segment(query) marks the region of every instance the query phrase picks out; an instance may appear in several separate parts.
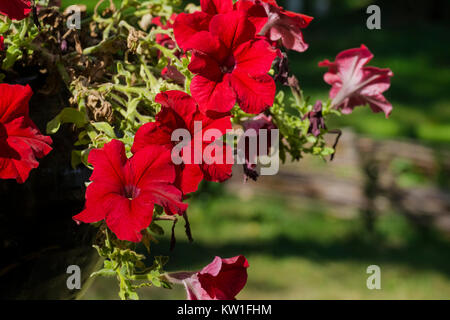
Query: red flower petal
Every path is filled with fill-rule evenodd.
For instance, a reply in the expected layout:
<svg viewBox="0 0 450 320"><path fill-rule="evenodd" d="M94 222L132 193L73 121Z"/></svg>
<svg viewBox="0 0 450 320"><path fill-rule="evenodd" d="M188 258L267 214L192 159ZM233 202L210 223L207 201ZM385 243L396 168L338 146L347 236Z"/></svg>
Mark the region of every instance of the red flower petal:
<svg viewBox="0 0 450 320"><path fill-rule="evenodd" d="M16 179L18 183L24 183L27 179L31 170L38 167L39 164L36 158L42 158L48 154L51 150L52 138L42 135L36 126L28 116L28 103L32 93L31 87L27 86L0 84L0 179Z"/></svg>
<svg viewBox="0 0 450 320"><path fill-rule="evenodd" d="M255 27L249 20L246 15L244 11L233 11L226 14L220 14L213 17L210 23L210 31L213 35L218 37L227 48L235 49L241 44L247 41L254 39L256 35L256 31Z"/></svg>
<svg viewBox="0 0 450 320"><path fill-rule="evenodd" d="M185 285L188 300L234 300L236 296L243 288L247 281L247 269L249 266L247 259L242 255L227 259L217 257L208 265L199 272L181 272L168 274L169 279L173 282Z"/></svg>
<svg viewBox="0 0 450 320"><path fill-rule="evenodd" d="M224 144L222 148L215 148L211 154L212 160L208 160L208 156L206 152L204 162L211 161L215 159L221 159L220 163L214 163L210 164L204 163L201 166L202 171L204 174L204 179L208 181L217 182L223 182L231 178L232 174L232 168L234 163L233 150L230 146Z"/></svg>
<svg viewBox="0 0 450 320"><path fill-rule="evenodd" d="M288 11L277 5L275 1L270 1L262 0L264 1L263 5L268 16L268 21L261 31L262 34L267 36L270 40L275 42L281 39L283 46L290 50L294 50L298 52L303 52L308 49L308 45L304 42L301 30L302 29L307 27L313 19L312 17L305 15Z"/></svg>
<svg viewBox="0 0 450 320"><path fill-rule="evenodd" d="M216 257L212 263L199 272L198 277L203 289L212 297L219 300L225 300L234 299L237 294L242 290L246 283L248 275L246 270L249 266L247 259L243 255L228 259L221 259L220 257Z"/></svg>
<svg viewBox="0 0 450 320"><path fill-rule="evenodd" d="M191 37L192 50L201 52L205 54L209 55L215 58L218 63L219 63L230 54L229 48L225 47L218 37L209 32L205 31L199 31L196 35Z"/></svg>
<svg viewBox="0 0 450 320"><path fill-rule="evenodd" d="M285 15L295 19L297 23L297 24L300 28L304 28L308 27L310 23L314 20L314 18L310 16L302 14L284 10L283 13Z"/></svg>
<svg viewBox="0 0 450 320"><path fill-rule="evenodd" d="M299 52L303 52L307 50L309 46L304 40L301 32L290 28L290 24L287 23L283 24L281 23L272 27L269 32L269 37L271 41L278 41L280 38L282 41L282 43L285 48Z"/></svg>
<svg viewBox="0 0 450 320"><path fill-rule="evenodd" d="M29 108L28 105L30 100L33 93L29 86L14 85L4 84L0 84L0 122L5 123L11 121L16 118L23 116L28 116L28 112Z"/></svg>
<svg viewBox="0 0 450 320"><path fill-rule="evenodd" d="M273 5L277 7L279 7L276 1L277 0L260 0L262 1L269 4Z"/></svg>
<svg viewBox="0 0 450 320"><path fill-rule="evenodd" d="M254 1L248 1L240 0L234 4L235 10L243 12L247 15L247 19L254 25L256 34L260 34L259 33L268 20L268 17L264 8L264 7L258 4L256 6Z"/></svg>
<svg viewBox="0 0 450 320"><path fill-rule="evenodd" d="M26 117L20 117L8 123L4 124L8 137L5 141L10 148L9 156L4 157L0 166L0 179L16 179L18 183L23 183L27 180L31 170L37 168L39 164L36 158L42 158L48 154L53 149L49 146L52 144L52 139L47 136L43 136L31 120Z"/></svg>
<svg viewBox="0 0 450 320"><path fill-rule="evenodd" d="M197 191L200 183L204 179L204 175L199 165L195 164L184 164L176 167L178 168L177 177L175 184L182 190L183 194L187 194L192 193Z"/></svg>
<svg viewBox="0 0 450 320"><path fill-rule="evenodd" d="M222 13L226 13L232 11L233 7L233 3L232 0L200 0L202 11L211 15L214 15Z"/></svg>
<svg viewBox="0 0 450 320"><path fill-rule="evenodd" d="M200 75L195 76L192 81L190 87L192 95L198 103L201 112L211 117L220 117L229 112L235 104L236 100L235 92L233 90L230 85L230 74L225 74L220 82L212 81Z"/></svg>
<svg viewBox="0 0 450 320"><path fill-rule="evenodd" d="M236 93L238 103L242 110L248 113L255 114L261 113L267 108L272 106L275 98L276 86L273 78L268 75L261 75L256 77L252 77L246 73L239 70L241 69L236 69L230 78L230 82L232 87Z"/></svg>
<svg viewBox="0 0 450 320"><path fill-rule="evenodd" d="M122 185L113 185L108 183L98 182L89 184L86 190L86 209L79 214L73 217L74 220L86 223L91 223L100 221L105 219L107 210L105 210L104 206L111 201L110 197L116 194L120 194L122 190Z"/></svg>
<svg viewBox="0 0 450 320"><path fill-rule="evenodd" d="M155 145L149 145L135 154L129 161L130 173L133 180L129 181L135 186L142 190L153 190L155 184L165 183L170 184L174 182L175 178L175 170L171 160L171 156L169 150L161 146Z"/></svg>
<svg viewBox="0 0 450 320"><path fill-rule="evenodd" d="M209 130L215 130L222 135L226 134L228 130L232 129L231 118L228 116L215 120L209 119L203 119L203 129L201 133L194 133L194 143L200 139L202 140L203 148L202 152L203 156L203 162L201 165L201 170L203 171L205 180L215 182L223 182L230 178L232 174L232 168L234 163L233 150L230 146L221 141L216 146L214 143L216 136L208 137L203 134L206 132L210 132L212 136L214 134Z"/></svg>
<svg viewBox="0 0 450 320"><path fill-rule="evenodd" d="M7 15L10 19L15 20L21 20L25 18L30 14L31 10L31 1L27 0L2 0L0 3L0 14Z"/></svg>
<svg viewBox="0 0 450 320"><path fill-rule="evenodd" d="M116 235L119 239L135 242L139 242L142 238L141 230L142 230L149 226L152 220L154 203L146 200L146 195L143 194L131 201L128 199L119 195L111 195L107 202L105 202L104 210L108 212L105 221L108 226Z"/></svg>
<svg viewBox="0 0 450 320"><path fill-rule="evenodd" d="M164 107L172 110L182 119L183 123L178 124L179 128L186 127L186 124L191 122L195 113L197 109L197 105L193 98L184 92L176 90L170 90L158 94L155 98L155 102L160 104ZM163 116L157 116L157 120L161 123L166 124L165 120Z"/></svg>
<svg viewBox="0 0 450 320"><path fill-rule="evenodd" d="M268 42L263 40L259 40L257 41L250 41L243 44L236 49L234 53L234 56L236 60L236 69L239 69L240 72L245 72L252 76L267 74L271 68L273 60L276 58L277 54L276 50L273 50Z"/></svg>
<svg viewBox="0 0 450 320"><path fill-rule="evenodd" d="M194 12L196 13L188 14L182 13L178 15L173 26L175 38L178 46L184 50L189 50L191 46L190 42L192 41L194 35L199 32L208 30L211 17L209 14L202 12Z"/></svg>
<svg viewBox="0 0 450 320"><path fill-rule="evenodd" d="M111 142L106 144L102 149L95 149L90 151L88 158L88 162L94 166L94 170L90 178L91 181L95 182L97 181L109 184L113 186L124 186L127 182L127 165L128 161L123 143L117 140L112 140Z"/></svg>
<svg viewBox="0 0 450 320"><path fill-rule="evenodd" d="M220 66L216 60L212 57L200 52L194 52L192 56L191 61L188 67L191 72L195 74L200 74L204 77L212 81L220 81L223 75Z"/></svg>
<svg viewBox="0 0 450 320"><path fill-rule="evenodd" d="M165 146L172 148L171 133L160 129L156 123L152 122L147 123L140 127L135 136L133 145L131 149L132 153L135 153L141 149L153 144Z"/></svg>

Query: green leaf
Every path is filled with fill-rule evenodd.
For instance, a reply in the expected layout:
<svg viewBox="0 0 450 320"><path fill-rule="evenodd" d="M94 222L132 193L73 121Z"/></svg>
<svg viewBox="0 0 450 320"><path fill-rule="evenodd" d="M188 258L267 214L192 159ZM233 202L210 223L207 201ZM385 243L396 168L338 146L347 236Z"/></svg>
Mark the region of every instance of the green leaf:
<svg viewBox="0 0 450 320"><path fill-rule="evenodd" d="M71 159L71 167L75 169L78 165L83 164L87 167L90 168L88 161L88 156L91 149L86 149L82 150L72 150Z"/></svg>
<svg viewBox="0 0 450 320"><path fill-rule="evenodd" d="M105 268L91 274L91 277L102 276L111 277L116 276L116 271L115 271L111 269L107 269Z"/></svg>
<svg viewBox="0 0 450 320"><path fill-rule="evenodd" d="M11 20L7 19L9 20L6 22L0 22L0 34L5 34L9 29L11 24Z"/></svg>
<svg viewBox="0 0 450 320"><path fill-rule="evenodd" d="M150 230L154 233L161 236L164 235L164 229L160 226L153 222L149 227Z"/></svg>
<svg viewBox="0 0 450 320"><path fill-rule="evenodd" d="M87 122L86 118L84 114L78 110L73 108L65 108L53 119L47 123L47 134L55 134L60 128L61 124L66 123L71 123L75 124L77 128L83 127Z"/></svg>
<svg viewBox="0 0 450 320"><path fill-rule="evenodd" d="M155 278L152 279L152 284L157 287L161 287L162 285L160 279L155 277Z"/></svg>
<svg viewBox="0 0 450 320"><path fill-rule="evenodd" d="M105 122L95 122L91 124L99 131L105 133L108 137L113 138L117 138L113 128L112 127L109 123Z"/></svg>
<svg viewBox="0 0 450 320"><path fill-rule="evenodd" d="M329 147L325 147L321 152L321 155L324 156L328 156L334 153L335 151L334 149Z"/></svg>
<svg viewBox="0 0 450 320"><path fill-rule="evenodd" d="M312 135L311 135L306 138L308 143L315 144L317 141L317 137L316 137Z"/></svg>
<svg viewBox="0 0 450 320"><path fill-rule="evenodd" d="M17 60L21 58L22 54L22 52L17 46L13 45L9 47L8 48L6 52L6 56L3 61L2 65L2 69L7 70L11 68L15 63Z"/></svg>
<svg viewBox="0 0 450 320"><path fill-rule="evenodd" d="M128 294L128 298L132 300L139 300L139 298L138 294L134 291L129 291Z"/></svg>

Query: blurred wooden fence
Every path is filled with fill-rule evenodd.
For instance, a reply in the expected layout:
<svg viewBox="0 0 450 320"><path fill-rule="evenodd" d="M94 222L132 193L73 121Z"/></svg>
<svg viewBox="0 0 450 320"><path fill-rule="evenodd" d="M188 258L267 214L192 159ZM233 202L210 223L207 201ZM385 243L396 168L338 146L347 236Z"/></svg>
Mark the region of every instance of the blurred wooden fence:
<svg viewBox="0 0 450 320"><path fill-rule="evenodd" d="M422 226L433 226L450 233L450 191L436 182L450 177L450 152L446 150L434 149L415 142L395 140L374 140L359 136L350 131L344 131L334 161L325 163L308 157L296 163L288 163L282 167L277 175L260 177L257 182L250 181L242 186L242 175L237 167L234 173L234 177L227 185L229 190L244 196L250 193L274 193L301 200L319 200L331 206L344 215L351 215L356 212L364 215L369 230L373 228L374 221L378 215L392 209L406 216ZM403 163L424 181L406 186L401 183L401 173L397 167L399 163Z"/></svg>

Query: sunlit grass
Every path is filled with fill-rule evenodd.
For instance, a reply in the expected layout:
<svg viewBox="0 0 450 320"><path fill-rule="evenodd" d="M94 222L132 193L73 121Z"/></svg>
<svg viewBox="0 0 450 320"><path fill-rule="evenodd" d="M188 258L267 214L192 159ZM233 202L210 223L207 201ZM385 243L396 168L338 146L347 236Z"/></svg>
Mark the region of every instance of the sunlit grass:
<svg viewBox="0 0 450 320"><path fill-rule="evenodd" d="M153 254L171 254L168 270L195 270L201 268L212 260L215 255L226 257L245 254L250 264L248 285L239 296L240 299L444 299L450 297L450 258L447 253L450 248L450 243L435 233L423 233L398 214L386 213L378 219L375 235L369 236L360 219L340 219L327 214L327 208L319 205L305 205L277 197L260 197L245 199L224 195L214 199L207 194L191 202L190 217L195 241L192 245L187 242L181 221L176 232L178 242L174 252L169 253L169 236L165 236L159 244L154 245ZM116 298L117 283L115 279L99 279L85 298ZM173 290L147 289L140 291L143 299L184 299L184 293L181 287ZM368 290L366 286L366 269L371 264L380 265L382 274L382 290ZM170 231L170 226L166 224L165 229Z"/></svg>

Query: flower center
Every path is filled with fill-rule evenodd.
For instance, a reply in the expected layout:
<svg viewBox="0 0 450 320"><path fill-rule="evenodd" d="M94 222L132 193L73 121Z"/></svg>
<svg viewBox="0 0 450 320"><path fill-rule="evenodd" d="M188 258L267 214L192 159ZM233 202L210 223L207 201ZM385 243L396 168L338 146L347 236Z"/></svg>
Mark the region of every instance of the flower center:
<svg viewBox="0 0 450 320"><path fill-rule="evenodd" d="M138 197L140 193L140 189L136 186L132 185L127 185L124 190L125 194L125 197L129 199L130 200L132 200Z"/></svg>
<svg viewBox="0 0 450 320"><path fill-rule="evenodd" d="M236 61L233 55L231 55L225 59L223 64L221 65L221 69L222 73L231 73L236 67Z"/></svg>

